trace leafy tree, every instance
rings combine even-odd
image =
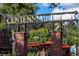
[[[54,8],[59,7],[57,6],[61,3],[50,3],[49,8]]]
[[[0,16],[0,30],[4,29],[6,25],[6,24],[3,20],[3,16],[1,14]]]
[[[36,5],[37,4],[31,3],[6,3],[2,4],[2,7],[0,7],[0,13],[4,15],[10,15],[8,16],[13,15],[21,15],[34,14],[35,12],[38,8]]]
[[[46,28],[42,28],[38,29],[32,30],[30,32],[30,36],[28,41],[31,42],[38,42],[43,43],[48,41],[49,40],[48,29]]]
[[[70,45],[79,44],[79,29],[75,28],[77,27],[71,26],[68,31],[65,41],[65,43],[69,44]]]
[[[69,46],[76,45],[76,52],[77,52],[79,44],[79,29],[74,26],[71,24],[71,26],[69,26],[68,32],[66,38],[64,39],[64,43],[71,45]]]
[[[6,24],[4,23],[0,23],[0,29],[1,31],[4,27],[5,29]]]

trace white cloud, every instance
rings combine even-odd
[[[53,10],[52,12],[62,12],[73,11],[77,10],[79,13],[79,3],[69,3],[71,4],[67,3],[61,3],[58,7]],[[57,8],[61,6],[63,8]],[[64,11],[63,9],[64,7]]]
[[[79,7],[79,3],[62,3],[58,6],[61,6],[66,9],[76,8]]]
[[[49,3],[42,3],[42,6],[47,7],[49,7]]]
[[[59,9],[58,7],[56,8],[52,11],[53,13],[56,12],[62,12],[63,10],[64,9]]]

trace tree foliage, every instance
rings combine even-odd
[[[35,12],[38,8],[36,5],[37,4],[31,3],[6,3],[1,5],[3,6],[1,7],[0,8],[0,13],[4,15],[21,15],[34,14]]]
[[[65,43],[69,44],[70,45],[79,44],[79,29],[74,26],[70,26],[69,31],[68,29],[67,37],[64,39]]]
[[[48,29],[46,28],[41,28],[39,29],[35,29],[30,31],[29,43],[30,42],[35,42],[40,43],[38,42],[42,43],[47,42],[49,40]]]
[[[55,10],[56,6],[57,8],[60,3],[50,3],[49,8],[54,8]]]

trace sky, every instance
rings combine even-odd
[[[56,12],[69,11],[77,10],[79,13],[79,3],[63,3],[59,4],[57,8],[53,9],[49,8],[49,4],[47,3],[39,3],[38,5],[39,9],[37,13],[45,13]]]
[[[40,3],[36,5],[39,7],[39,8],[37,12],[35,13],[37,14],[48,13],[52,11],[52,10],[53,9],[49,8],[49,4],[45,3]]]
[[[53,9],[49,8],[49,4],[47,3],[39,3],[38,5],[39,9],[36,13],[36,14],[49,13],[64,12],[73,11],[78,11],[78,14],[79,12],[79,3],[62,3],[58,5],[59,6],[54,9],[52,8]],[[75,17],[79,18],[79,14],[78,15]]]
[[[63,3],[59,4],[57,8],[53,9],[49,8],[49,4],[47,3],[38,3],[40,4],[36,4],[38,5],[39,9],[37,13],[48,13],[52,11],[53,12],[68,11],[69,9],[70,11],[77,10],[79,13],[79,3]]]

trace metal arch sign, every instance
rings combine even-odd
[[[7,23],[10,24],[21,23],[32,22],[36,21],[35,17],[33,16],[19,16],[17,17],[12,17],[8,19],[7,18]]]
[[[42,20],[47,21],[47,19],[51,20],[49,19],[54,20],[62,20],[60,19],[65,20],[71,20],[76,19],[76,17],[77,11],[72,11],[74,12],[67,12],[53,13],[43,14],[33,15],[19,16],[17,16],[6,19],[8,24],[22,23],[28,23],[35,22],[39,20],[40,22],[40,18],[39,18],[41,15],[42,19],[41,21],[44,21]],[[51,17],[48,17],[49,16]]]
[[[53,15],[53,20],[62,20],[60,19],[65,20],[70,20],[68,19],[72,20],[76,18],[74,16],[76,15],[74,14],[64,14],[62,15]]]

